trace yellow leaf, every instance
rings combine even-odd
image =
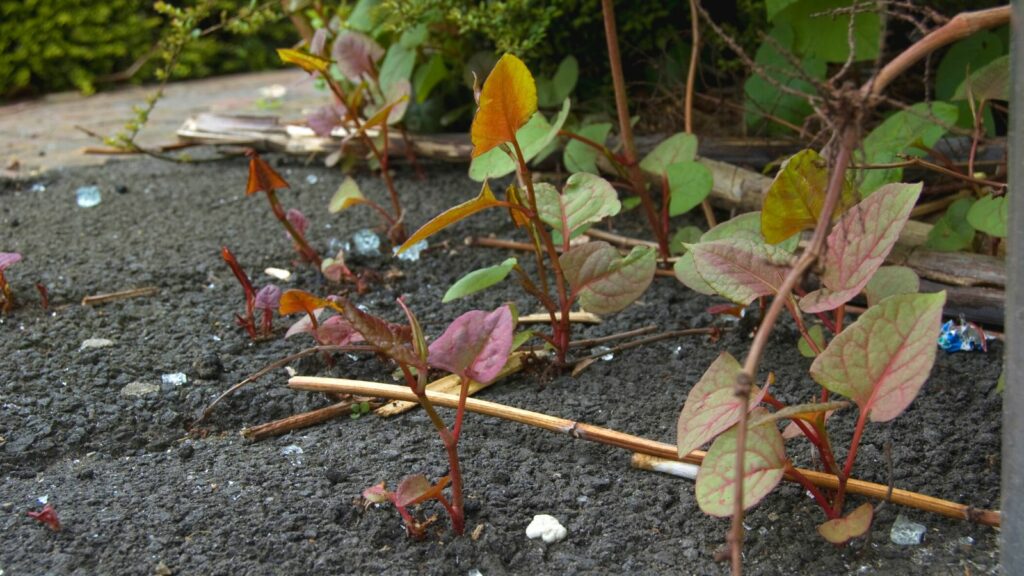
[[[424,225],[405,241],[398,250],[399,254],[420,241],[431,236],[450,225],[487,208],[501,205],[501,202],[496,199],[488,183],[485,182],[480,193],[476,198],[453,207],[435,217]]]
[[[826,162],[814,150],[805,149],[789,159],[777,175],[764,199],[761,217],[761,227],[766,243],[777,244],[805,229],[814,227],[822,209],[829,180],[829,172]],[[850,181],[844,181],[841,198],[832,216],[836,218],[857,202]]]
[[[306,71],[310,73],[318,72],[325,73],[328,69],[330,65],[330,61],[321,57],[298,50],[292,49],[278,49],[277,51],[279,56],[284,62],[294,64]]]
[[[529,70],[521,60],[512,54],[505,54],[497,63],[483,85],[479,100],[479,106],[471,128],[471,139],[474,146],[472,154],[474,158],[503,143],[513,141],[517,130],[522,127],[537,110],[537,92],[535,82]]]
[[[383,124],[388,118],[393,108],[399,104],[407,102],[409,98],[408,94],[407,94],[386,105],[379,110],[363,124],[362,129],[364,131],[370,128]]]
[[[328,209],[330,213],[337,213],[345,210],[352,206],[367,202],[358,185],[352,177],[346,177],[332,198],[329,204]]]

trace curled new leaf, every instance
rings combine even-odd
[[[249,167],[249,175],[246,192],[247,196],[263,191],[268,192],[278,189],[290,188],[288,183],[264,160],[254,150],[249,153],[250,160]]]
[[[278,49],[277,52],[282,61],[296,65],[310,73],[325,73],[328,69],[330,65],[330,61],[319,56],[293,49]]]
[[[783,241],[797,233],[814,226],[822,210],[829,178],[829,172],[826,162],[814,150],[806,149],[788,159],[772,183],[765,197],[761,214],[761,227],[766,243],[775,244]],[[841,198],[832,215],[834,218],[856,202],[852,185],[844,180]]]
[[[677,448],[681,457],[700,447],[731,427],[752,408],[759,404],[767,390],[753,387],[746,411],[743,406],[744,402],[737,398],[734,391],[737,378],[743,370],[737,360],[729,353],[723,351],[688,394],[684,407],[678,418],[677,427]]]
[[[743,486],[743,510],[755,505],[776,487],[783,477],[787,460],[783,438],[773,422],[749,427],[744,453]],[[737,437],[737,426],[733,427],[717,437],[703,460],[696,482],[695,492],[699,507],[707,514],[719,517],[727,517],[733,515],[735,498],[736,461],[738,448]],[[759,411],[753,411],[752,417],[757,417]]]
[[[501,205],[500,201],[495,198],[489,184],[485,181],[480,193],[476,198],[451,208],[435,217],[425,224],[404,242],[398,251],[399,254],[420,241],[429,237],[450,225],[485,209]]]
[[[509,306],[505,305],[489,313],[477,310],[468,312],[458,317],[429,348],[429,364],[446,370],[457,375],[483,383],[489,383],[497,377],[507,362],[512,347],[514,324],[513,315]]]
[[[613,247],[602,241],[594,241],[574,247],[560,256],[559,261],[572,290],[572,299],[579,298],[582,306],[588,311],[598,314],[614,313],[624,309],[644,292],[654,277],[656,266],[656,255],[654,250],[648,247],[635,247],[626,257],[621,257]]]
[[[854,323],[838,334],[811,366],[810,375],[822,386],[833,392],[851,398],[875,423],[894,419],[913,401],[929,374],[935,357],[936,343],[946,292],[931,294],[915,294],[891,296],[869,309]]]
[[[472,157],[476,157],[504,143],[511,142],[515,137],[516,131],[524,125],[537,110],[537,95],[536,86],[532,75],[524,63],[513,54],[505,54],[499,60],[485,81],[480,95],[478,111],[472,122],[471,135],[473,146]]]
[[[873,518],[874,506],[870,503],[865,503],[845,516],[830,520],[818,526],[817,530],[827,541],[833,544],[844,544],[850,540],[865,535],[870,528]]]

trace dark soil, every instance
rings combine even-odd
[[[0,574],[306,574],[310,573],[481,574],[722,574],[728,567],[713,560],[724,539],[728,521],[702,515],[688,480],[631,469],[627,452],[471,414],[461,444],[468,503],[467,534],[481,527],[478,539],[451,536],[443,514],[422,543],[407,539],[395,509],[360,506],[361,490],[386,479],[392,486],[408,473],[445,474],[446,463],[440,440],[420,411],[393,418],[347,418],[256,444],[239,437],[238,429],[325,405],[324,397],[286,389],[283,369],[243,390],[219,408],[201,437],[187,437],[186,426],[219,392],[267,364],[309,344],[305,337],[284,341],[282,320],[275,339],[252,344],[232,319],[242,308],[241,291],[218,253],[227,244],[260,285],[269,265],[296,270],[289,245],[262,198],[244,198],[244,160],[190,167],[137,159],[100,168],[47,173],[44,191],[31,191],[31,182],[0,182],[0,250],[24,252],[25,260],[7,271],[21,306],[0,325]],[[907,412],[892,423],[868,426],[854,475],[883,484],[890,478],[883,447],[892,442],[895,485],[986,509],[999,503],[1000,397],[994,390],[1003,348],[997,343],[988,354],[940,354],[931,379]],[[839,549],[822,541],[814,529],[824,518],[800,488],[786,482],[749,514],[746,564],[749,574],[999,574],[997,530],[910,510],[901,511],[929,528],[923,545],[892,545],[888,533],[900,508],[889,504],[878,513],[870,541]],[[713,343],[696,336],[630,350],[593,365],[578,378],[534,371],[510,377],[480,394],[484,398],[673,443],[676,418],[687,392],[722,349],[742,357],[750,341],[738,330]],[[480,215],[439,236],[418,264],[379,258],[350,262],[357,268],[398,269],[405,275],[378,283],[358,300],[372,311],[398,322],[394,298],[403,294],[432,336],[468,307],[488,308],[513,299],[525,312],[536,308],[511,283],[462,301],[440,305],[442,291],[467,271],[505,259],[504,251],[463,246],[468,233],[514,237],[501,211]],[[277,159],[293,189],[281,195],[286,206],[300,208],[311,218],[310,239],[325,252],[328,243],[376,221],[367,209],[331,216],[324,208],[341,179],[339,173]],[[689,292],[671,278],[659,278],[637,304],[578,335],[603,335],[651,323],[667,329],[720,323],[704,311],[712,300]],[[427,183],[400,173],[399,182],[413,224],[479,192],[461,168],[431,166]],[[764,365],[778,374],[776,393],[786,401],[804,400],[816,389],[795,347],[796,331],[785,323],[777,330]],[[315,359],[297,362],[299,372],[390,381],[390,368],[373,358],[341,358],[332,368]],[[524,530],[536,513],[556,515],[569,531],[567,540],[549,545],[526,538]],[[159,286],[160,294],[91,308],[78,305],[83,296],[148,285]],[[65,530],[56,534],[26,516],[43,496],[57,509]],[[104,191],[99,207],[77,208],[73,190],[94,183]],[[316,272],[302,267],[289,285],[327,293]],[[854,410],[836,416],[836,444],[847,444]],[[359,180],[368,195],[384,200],[382,185],[368,175]],[[42,311],[33,287],[37,281],[49,287],[51,309]],[[805,445],[791,444],[789,452],[798,465],[812,465]],[[112,347],[80,350],[88,338],[109,338]],[[187,384],[161,383],[162,373],[188,373]],[[638,213],[621,218],[624,231],[638,235]],[[281,453],[292,444],[303,449],[299,459]]]

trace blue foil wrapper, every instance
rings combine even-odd
[[[949,319],[942,325],[937,342],[939,348],[949,353],[961,351],[967,352],[978,351],[987,351],[986,337],[982,329],[974,324],[960,319],[959,323]]]

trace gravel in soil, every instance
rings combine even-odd
[[[246,166],[243,160],[193,166],[134,159],[101,167],[47,172],[39,181],[0,181],[0,250],[22,252],[26,258],[6,272],[21,305],[0,327],[0,574],[303,574],[308,573],[481,574],[724,574],[728,567],[715,562],[728,522],[701,514],[687,480],[631,469],[626,452],[471,414],[460,444],[468,499],[467,537],[452,537],[441,509],[428,506],[420,514],[440,516],[424,542],[409,541],[393,508],[360,505],[361,490],[383,480],[393,485],[410,472],[439,477],[447,471],[441,442],[422,412],[394,418],[346,418],[255,444],[239,437],[238,429],[325,405],[321,396],[287,390],[282,369],[225,401],[198,437],[187,437],[186,427],[216,395],[245,376],[309,343],[281,338],[287,321],[277,320],[275,339],[252,343],[232,321],[243,306],[241,290],[219,256],[220,246],[230,246],[257,286],[273,281],[261,271],[272,266],[296,271],[292,281],[280,285],[327,293],[317,272],[295,265],[289,243],[261,197],[245,198]],[[1000,397],[994,390],[1003,349],[997,343],[988,354],[940,354],[932,376],[908,411],[891,423],[868,426],[854,475],[885,484],[891,475],[884,446],[892,444],[891,476],[897,486],[988,509],[999,503]],[[825,543],[814,531],[823,518],[801,488],[785,483],[749,514],[745,555],[748,574],[999,574],[996,530],[892,506],[880,509],[869,539],[841,549]],[[484,398],[673,443],[677,415],[689,389],[722,349],[741,357],[750,344],[743,331],[732,331],[716,342],[694,337],[652,344],[592,365],[578,378],[536,370],[510,377],[480,394]],[[376,314],[401,321],[394,299],[403,294],[432,336],[469,307],[491,308],[511,299],[524,311],[535,307],[510,283],[453,304],[439,304],[443,290],[469,270],[501,262],[508,253],[462,245],[470,233],[515,237],[501,210],[469,219],[436,238],[418,264],[377,257],[350,260],[352,267],[380,271],[383,277],[358,301]],[[376,221],[368,209],[330,216],[325,206],[342,179],[339,173],[281,158],[273,160],[293,187],[280,195],[285,205],[302,209],[311,220],[309,238],[323,252]],[[663,330],[720,323],[704,311],[713,300],[689,292],[671,278],[659,278],[639,302],[598,326],[581,328],[577,336],[597,336],[653,323]],[[480,190],[459,167],[431,166],[426,182],[402,171],[397,180],[411,223],[419,223]],[[795,346],[796,330],[783,323],[774,336],[763,366],[777,374],[776,394],[787,402],[807,399],[816,389]],[[390,381],[390,368],[375,359],[341,357],[331,367],[314,358],[295,363],[301,373]],[[524,531],[535,514],[553,514],[568,530],[568,538],[554,545],[526,539]],[[922,545],[896,546],[888,532],[900,512],[928,528]],[[92,307],[78,305],[84,295],[155,285],[159,294]],[[56,508],[65,529],[56,534],[26,516],[44,498]],[[102,202],[91,209],[76,206],[74,191],[89,184],[101,187]],[[848,442],[854,413],[836,415],[834,437],[840,447]],[[358,179],[367,195],[386,201],[380,181],[365,174]],[[788,452],[798,465],[812,465],[807,446],[791,442]],[[621,230],[641,236],[639,213],[620,217]],[[49,289],[51,309],[41,310],[33,286],[38,281]],[[109,338],[111,345],[80,348],[84,340]],[[181,372],[188,381],[163,380],[161,375]]]

